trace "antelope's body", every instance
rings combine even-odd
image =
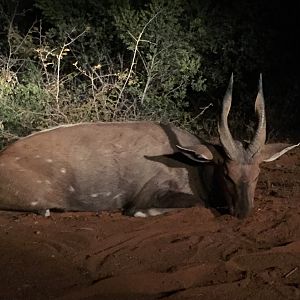
[[[67,211],[92,211],[121,209],[129,215],[140,216],[159,214],[173,208],[204,204],[211,207],[214,201],[225,202],[230,213],[241,218],[247,216],[253,207],[255,189],[260,169],[259,164],[264,161],[272,161],[291,149],[299,145],[277,144],[265,145],[266,125],[264,103],[261,77],[255,107],[258,117],[258,127],[252,142],[246,145],[233,139],[228,126],[227,119],[231,104],[233,80],[232,76],[224,98],[222,114],[218,126],[221,145],[204,143],[194,135],[173,126],[150,122],[114,123],[87,123],[59,127],[31,135],[16,142],[0,152],[0,210],[42,211],[52,209]]]
[[[0,209],[37,211],[47,209],[53,209],[77,211],[90,211],[120,209],[133,205],[143,208],[172,206],[170,197],[174,197],[174,193],[184,193],[190,200],[188,206],[200,202],[201,198],[197,190],[197,186],[192,186],[191,181],[197,182],[197,171],[195,167],[187,166],[178,161],[166,158],[163,154],[173,154],[176,150],[176,144],[189,144],[199,143],[198,139],[187,132],[171,126],[166,126],[150,122],[134,122],[130,123],[86,123],[69,126],[63,126],[31,135],[16,142],[0,153]]]

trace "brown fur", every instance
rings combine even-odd
[[[219,191],[217,198],[224,195],[232,214],[243,216],[251,210],[261,156],[255,157],[246,163],[242,160],[234,161],[227,159],[222,147],[209,144],[205,145],[195,136],[185,131],[172,126],[149,122],[131,122],[127,123],[86,123],[59,127],[33,134],[14,143],[0,153],[0,209],[10,210],[39,211],[47,209],[55,209],[67,211],[90,211],[122,209],[133,216],[138,211],[155,207],[160,208],[186,207],[199,204],[212,205],[211,198],[216,195],[214,191]],[[184,153],[188,152],[188,158],[179,155],[178,145],[185,146]],[[197,145],[201,145],[199,154],[197,152]],[[243,188],[243,192],[239,191],[239,186]],[[276,151],[280,151],[277,144]],[[268,146],[269,153],[272,147]],[[246,197],[247,193],[251,201]]]

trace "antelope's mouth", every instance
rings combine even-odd
[[[232,207],[232,209],[230,209],[230,214],[240,219],[242,219],[248,217],[251,213],[253,208],[251,204],[251,202],[247,201],[241,204],[236,206],[237,207]]]
[[[243,219],[247,217],[248,217],[251,212],[251,210],[245,210],[243,211],[239,211],[234,213],[234,216],[238,218],[239,219]]]
[[[251,213],[253,209],[253,206],[250,204],[253,202],[249,201],[237,201],[235,202],[230,199],[227,198],[228,202],[227,201],[227,206],[223,206],[217,207],[216,208],[220,214],[229,214],[237,218],[242,219],[248,217]]]

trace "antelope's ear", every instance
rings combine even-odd
[[[294,145],[281,143],[278,143],[274,144],[268,144],[264,145],[264,147],[261,151],[262,162],[270,162],[275,160],[287,152],[296,147],[300,145],[300,143]]]
[[[213,155],[212,153],[207,146],[200,144],[199,145],[195,145],[187,147],[179,146],[181,145],[176,145],[177,148],[185,155],[189,158],[195,161],[200,162],[209,162],[213,160]]]

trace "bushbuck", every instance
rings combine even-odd
[[[48,210],[75,211],[96,211],[121,209],[126,214],[141,217],[160,214],[175,208],[186,207],[197,205],[215,206],[221,199],[225,201],[229,213],[240,218],[247,216],[253,207],[254,193],[260,170],[259,166],[261,162],[273,161],[289,150],[299,145],[279,144],[265,144],[266,134],[266,121],[261,76],[255,106],[258,119],[258,127],[252,141],[246,145],[233,139],[228,126],[227,118],[231,107],[233,79],[232,75],[224,98],[221,116],[218,125],[220,144],[207,143],[186,131],[172,126],[153,122],[85,123],[61,126],[32,134],[15,142],[0,152],[0,209],[7,210],[42,212]]]

